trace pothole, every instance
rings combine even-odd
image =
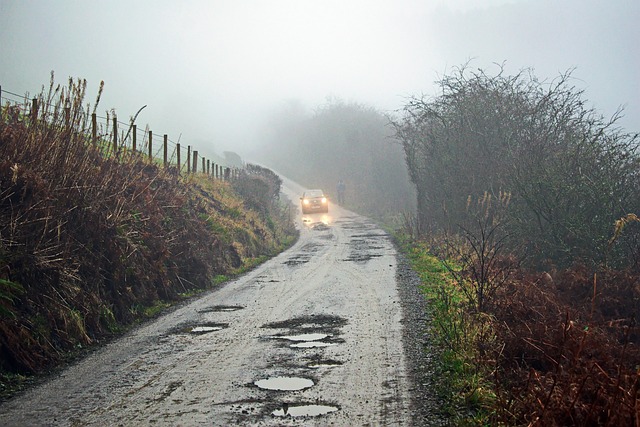
[[[242,306],[234,306],[220,305],[216,305],[218,306],[214,306],[202,309],[197,311],[199,313],[225,312],[231,312],[240,310],[245,308]]]
[[[221,330],[228,326],[227,324],[205,324],[198,326],[194,326],[189,329],[189,332],[193,334],[204,334]]]
[[[308,333],[304,334],[293,335],[283,336],[274,336],[274,338],[285,339],[291,341],[317,341],[322,340],[330,336],[329,334],[319,333]]]
[[[282,263],[289,266],[297,266],[309,262],[309,256],[300,255],[291,258],[284,262]]]
[[[311,315],[292,318],[287,320],[269,323],[262,326],[263,328],[278,329],[288,329],[306,333],[318,330],[326,331],[327,333],[338,334],[339,332],[338,328],[340,328],[347,323],[346,319],[337,316],[329,315]]]
[[[205,334],[221,330],[226,328],[230,325],[227,323],[203,323],[201,324],[189,324],[178,327],[173,329],[171,333],[176,334],[191,334],[198,335]]]
[[[312,416],[319,416],[327,414],[333,412],[338,411],[338,407],[326,405],[319,405],[315,404],[313,405],[283,405],[283,407],[272,412],[272,415],[279,417],[284,417],[289,416],[293,417]]]
[[[316,348],[327,347],[336,345],[336,343],[327,342],[319,341],[307,341],[303,342],[298,342],[290,345],[291,348]]]
[[[308,378],[294,377],[271,377],[269,378],[255,381],[254,384],[261,389],[287,391],[292,391],[305,389],[314,386],[314,381]]]
[[[356,255],[352,255],[345,259],[342,260],[344,261],[351,262],[355,262],[359,263],[366,262],[374,258],[380,257],[383,255],[379,254],[354,254]]]
[[[338,361],[332,360],[320,360],[322,361],[317,361],[312,363],[307,366],[310,368],[316,369],[323,368],[329,368],[339,366],[343,365],[341,364],[343,363]]]

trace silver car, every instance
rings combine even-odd
[[[328,200],[321,189],[312,189],[304,192],[301,198],[301,206],[303,214],[318,213],[328,213]]]

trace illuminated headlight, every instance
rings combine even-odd
[[[303,199],[303,204],[307,205],[309,204],[309,200],[307,199]]]
[[[327,202],[327,200],[324,196],[321,200],[323,204],[326,204]]]

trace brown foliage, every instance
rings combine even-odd
[[[222,195],[234,193],[229,183],[219,182],[202,185],[182,179],[132,153],[120,152],[118,158],[111,157],[98,146],[91,144],[82,133],[71,131],[59,120],[31,122],[16,115],[4,114],[0,119],[0,266],[0,283],[16,283],[25,290],[18,295],[0,287],[0,297],[11,302],[6,313],[0,312],[0,372],[36,373],[58,362],[67,351],[100,340],[141,317],[143,308],[161,301],[172,301],[193,290],[210,288],[213,276],[230,273],[243,264],[243,258],[272,253],[281,242],[274,232],[254,219],[258,217],[245,210],[235,211],[235,224],[219,224],[230,209]],[[240,230],[248,250],[233,242]],[[220,194],[215,191],[215,185],[227,188]]]
[[[504,344],[496,372],[498,387],[506,391],[502,403],[511,415],[503,420],[511,424],[545,426],[580,425],[636,426],[639,421],[638,402],[640,351],[637,326],[634,319],[640,297],[637,278],[623,272],[605,272],[594,278],[594,274],[584,267],[578,266],[559,274],[552,282],[544,276],[530,276],[501,289],[496,301],[495,314],[498,326],[497,335]]]

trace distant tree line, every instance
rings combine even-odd
[[[402,145],[392,137],[392,130],[385,115],[375,109],[362,105],[333,99],[310,114],[297,102],[290,103],[272,118],[268,140],[268,151],[262,154],[270,166],[308,188],[321,188],[327,193],[332,201],[337,202],[336,184],[342,179],[346,183],[345,206],[350,209],[362,212],[374,217],[389,219],[404,211],[412,211],[415,198],[412,185],[407,174]]]
[[[602,263],[622,264],[631,261],[637,268],[639,261],[640,227],[630,227],[612,244],[615,221],[628,214],[640,212],[640,162],[637,133],[628,133],[616,126],[621,110],[608,120],[588,107],[582,91],[571,85],[571,71],[551,81],[539,81],[528,69],[509,77],[501,67],[496,75],[462,66],[438,82],[441,93],[434,97],[411,97],[399,117],[392,120],[396,138],[402,142],[408,173],[417,190],[417,228],[420,233],[435,232],[455,233],[486,222],[488,216],[500,216],[499,232],[505,237],[501,242],[509,249],[522,251],[531,262],[539,264],[549,260],[565,266],[578,260]]]

